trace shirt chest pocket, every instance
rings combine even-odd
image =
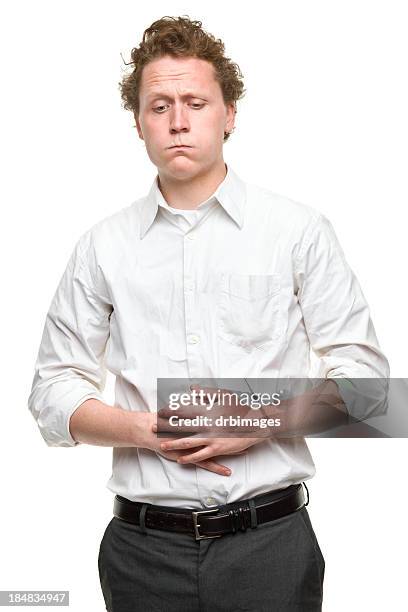
[[[280,291],[281,289],[280,274],[276,273],[263,275],[225,273],[221,275],[218,308],[218,333],[221,338],[232,344],[237,345],[247,350],[255,347],[264,348],[275,341],[282,335],[283,331],[281,316]]]

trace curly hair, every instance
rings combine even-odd
[[[165,16],[155,21],[144,31],[142,42],[131,51],[131,61],[125,65],[133,65],[133,71],[125,75],[119,85],[124,108],[131,111],[135,114],[139,114],[139,93],[143,68],[151,61],[167,55],[175,57],[193,57],[210,62],[214,67],[214,77],[219,82],[225,104],[233,103],[237,113],[236,102],[243,97],[245,91],[241,71],[238,65],[224,55],[225,47],[222,41],[203,29],[201,21],[192,20],[187,15],[179,17]],[[229,133],[224,133],[224,143],[229,137]]]

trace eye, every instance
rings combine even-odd
[[[164,111],[160,109],[165,109],[166,105],[160,105],[160,106],[153,108],[154,112],[161,113]]]
[[[161,106],[154,107],[153,110],[156,113],[161,114],[167,109],[165,108],[169,105],[159,105]],[[203,103],[191,103],[191,107],[196,110],[198,110],[202,108],[205,104]]]

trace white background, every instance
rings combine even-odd
[[[139,44],[144,29],[163,15],[183,15],[202,20],[205,28],[224,40],[227,54],[240,65],[248,92],[239,105],[235,132],[224,148],[224,158],[244,179],[318,208],[331,220],[350,264],[363,287],[381,345],[390,362],[392,377],[406,377],[407,228],[407,64],[408,50],[406,5],[401,1],[275,1],[245,3],[239,10],[234,3],[173,2],[87,1],[54,2],[41,0],[3,3],[0,28],[2,189],[1,285],[2,359],[0,552],[0,589],[70,589],[72,611],[104,610],[97,569],[97,553],[102,534],[111,517],[112,495],[104,486],[111,472],[111,449],[86,446],[68,449],[47,448],[27,407],[35,360],[47,309],[77,238],[93,224],[145,194],[156,174],[136,133],[132,114],[122,109],[118,84],[131,48]],[[308,483],[311,495],[309,510],[326,562],[324,606],[325,612],[406,611],[407,483],[408,440],[313,440],[309,441],[318,474]],[[111,380],[105,398],[113,400]]]

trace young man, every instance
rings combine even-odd
[[[329,222],[313,209],[244,182],[223,160],[223,144],[235,127],[236,102],[243,94],[243,84],[238,66],[224,56],[224,45],[187,18],[163,18],[152,24],[132,53],[133,70],[120,84],[125,107],[134,113],[137,130],[158,173],[147,196],[95,225],[79,239],[48,311],[29,406],[49,446],[74,446],[81,443],[113,446],[113,471],[107,487],[115,494],[114,516],[104,532],[98,557],[101,584],[107,610],[118,612],[132,611],[267,610],[314,612],[321,609],[325,563],[305,506],[302,482],[314,475],[314,465],[303,437],[212,437],[163,440],[155,435],[158,378],[179,379],[307,377],[310,371],[309,352],[311,346],[320,361],[319,376],[325,379],[388,376],[388,363],[380,351],[363,294],[347,263]],[[106,368],[116,375],[115,406],[107,406],[102,397]],[[340,402],[342,418],[346,412],[336,383],[329,381],[330,393]]]

